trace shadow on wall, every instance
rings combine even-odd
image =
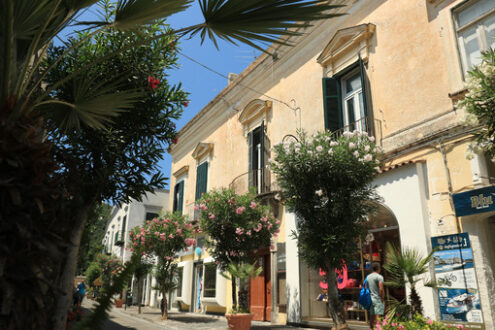
[[[287,286],[287,305],[288,309],[287,318],[287,322],[288,324],[293,323],[300,323],[301,321],[301,313],[300,304],[299,289],[295,288],[291,290],[291,286]]]

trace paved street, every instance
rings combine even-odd
[[[137,313],[137,307],[134,306],[125,310],[122,308],[112,308],[109,319],[106,323],[104,329],[109,330],[137,329],[142,330],[158,329],[179,330],[201,329],[202,330],[224,330],[228,328],[226,319],[222,316],[210,315],[204,315],[193,313],[179,313],[173,312],[169,314],[169,319],[165,321],[161,320],[160,310],[143,306],[141,315]],[[299,328],[280,325],[273,325],[268,322],[253,322],[251,329],[255,330],[272,329],[289,329],[293,330],[302,329],[311,329],[309,328]],[[86,299],[83,303],[83,307],[87,308],[91,308],[93,302]]]

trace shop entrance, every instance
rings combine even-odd
[[[193,271],[193,286],[191,308],[192,312],[200,312],[202,307],[201,304],[201,300],[203,288],[203,264],[202,262],[200,263],[195,263]]]
[[[376,213],[370,217],[366,226],[368,232],[364,239],[360,240],[357,252],[353,260],[346,260],[343,268],[337,271],[338,279],[338,287],[341,301],[343,302],[346,319],[351,322],[368,322],[369,317],[368,312],[359,305],[358,300],[360,288],[367,275],[371,273],[371,264],[376,261],[383,265],[386,259],[386,244],[390,243],[400,249],[400,238],[398,222],[392,212],[383,205],[379,205]],[[326,274],[320,270],[309,269],[306,265],[301,264],[301,290],[302,296],[301,303],[303,320],[325,320],[330,317],[326,308],[327,295],[327,285],[325,281]],[[394,298],[400,300],[405,298],[405,288],[393,289],[386,288],[386,302]],[[386,281],[388,275],[382,268],[382,273]]]
[[[256,267],[262,267],[262,271],[260,275],[251,279],[250,282],[250,295],[249,299],[250,303],[250,310],[254,317],[253,319],[259,321],[271,321],[271,295],[270,252],[267,250],[259,254],[257,258]]]

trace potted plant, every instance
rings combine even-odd
[[[256,194],[252,191],[244,195],[237,195],[231,190],[224,189],[220,190],[214,190],[202,196],[195,208],[200,214],[199,232],[203,231],[208,235],[207,239],[208,251],[215,259],[217,264],[223,272],[224,276],[230,280],[232,285],[232,310],[226,316],[230,329],[242,330],[249,329],[253,316],[249,312],[248,286],[250,277],[258,275],[263,269],[255,267],[255,257],[257,251],[268,248],[271,243],[271,239],[278,234],[280,221],[271,214],[269,207],[260,203],[256,198]]]

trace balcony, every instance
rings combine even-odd
[[[233,190],[236,194],[244,194],[248,192],[251,188],[255,188],[255,190],[258,195],[262,195],[270,193],[274,191],[275,184],[270,181],[271,174],[269,169],[265,167],[266,168],[261,169],[257,169],[249,171],[238,176],[229,184],[229,189]]]
[[[114,245],[119,246],[120,246],[124,245],[125,241],[124,237],[121,232],[117,232],[115,235]]]
[[[187,221],[195,221],[199,219],[199,210],[195,210],[194,207],[196,203],[194,201],[193,203],[187,204],[183,213],[184,216],[186,217]]]
[[[333,132],[333,137],[336,138],[340,137],[344,132],[348,131],[352,132],[354,131],[367,132],[369,136],[373,136],[375,138],[376,144],[381,146],[382,138],[382,132],[381,121],[368,116],[369,117],[363,117],[356,121],[349,124],[345,126],[340,129]]]

